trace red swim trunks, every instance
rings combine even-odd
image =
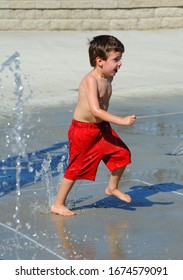
[[[79,122],[72,119],[72,123],[68,132],[69,142],[69,153],[70,157],[68,165],[64,175],[65,178],[73,180],[83,179],[90,180],[94,181],[95,179],[98,166],[101,160],[103,161],[110,171],[114,171],[116,169],[131,163],[131,154],[128,148],[125,144],[111,127],[109,123],[105,122],[94,124],[96,123],[91,123]]]

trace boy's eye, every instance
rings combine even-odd
[[[121,57],[117,58],[114,58],[115,63],[116,62],[119,62],[121,59]]]

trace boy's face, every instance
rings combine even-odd
[[[109,52],[107,60],[102,60],[101,62],[101,66],[103,74],[107,77],[113,77],[117,73],[120,68],[122,64],[121,57],[122,59],[122,53],[120,52],[110,51],[112,52]]]

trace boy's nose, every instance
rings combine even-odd
[[[120,59],[119,63],[119,67],[123,66],[122,65],[122,61]]]

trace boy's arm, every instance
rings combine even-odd
[[[92,114],[96,117],[104,121],[110,122],[111,123],[115,123],[115,124],[127,126],[135,124],[134,123],[136,118],[135,115],[132,115],[124,117],[120,117],[112,114],[100,108],[99,101],[98,90],[97,81],[92,77],[88,77],[87,81],[86,82],[86,90],[89,106]]]

